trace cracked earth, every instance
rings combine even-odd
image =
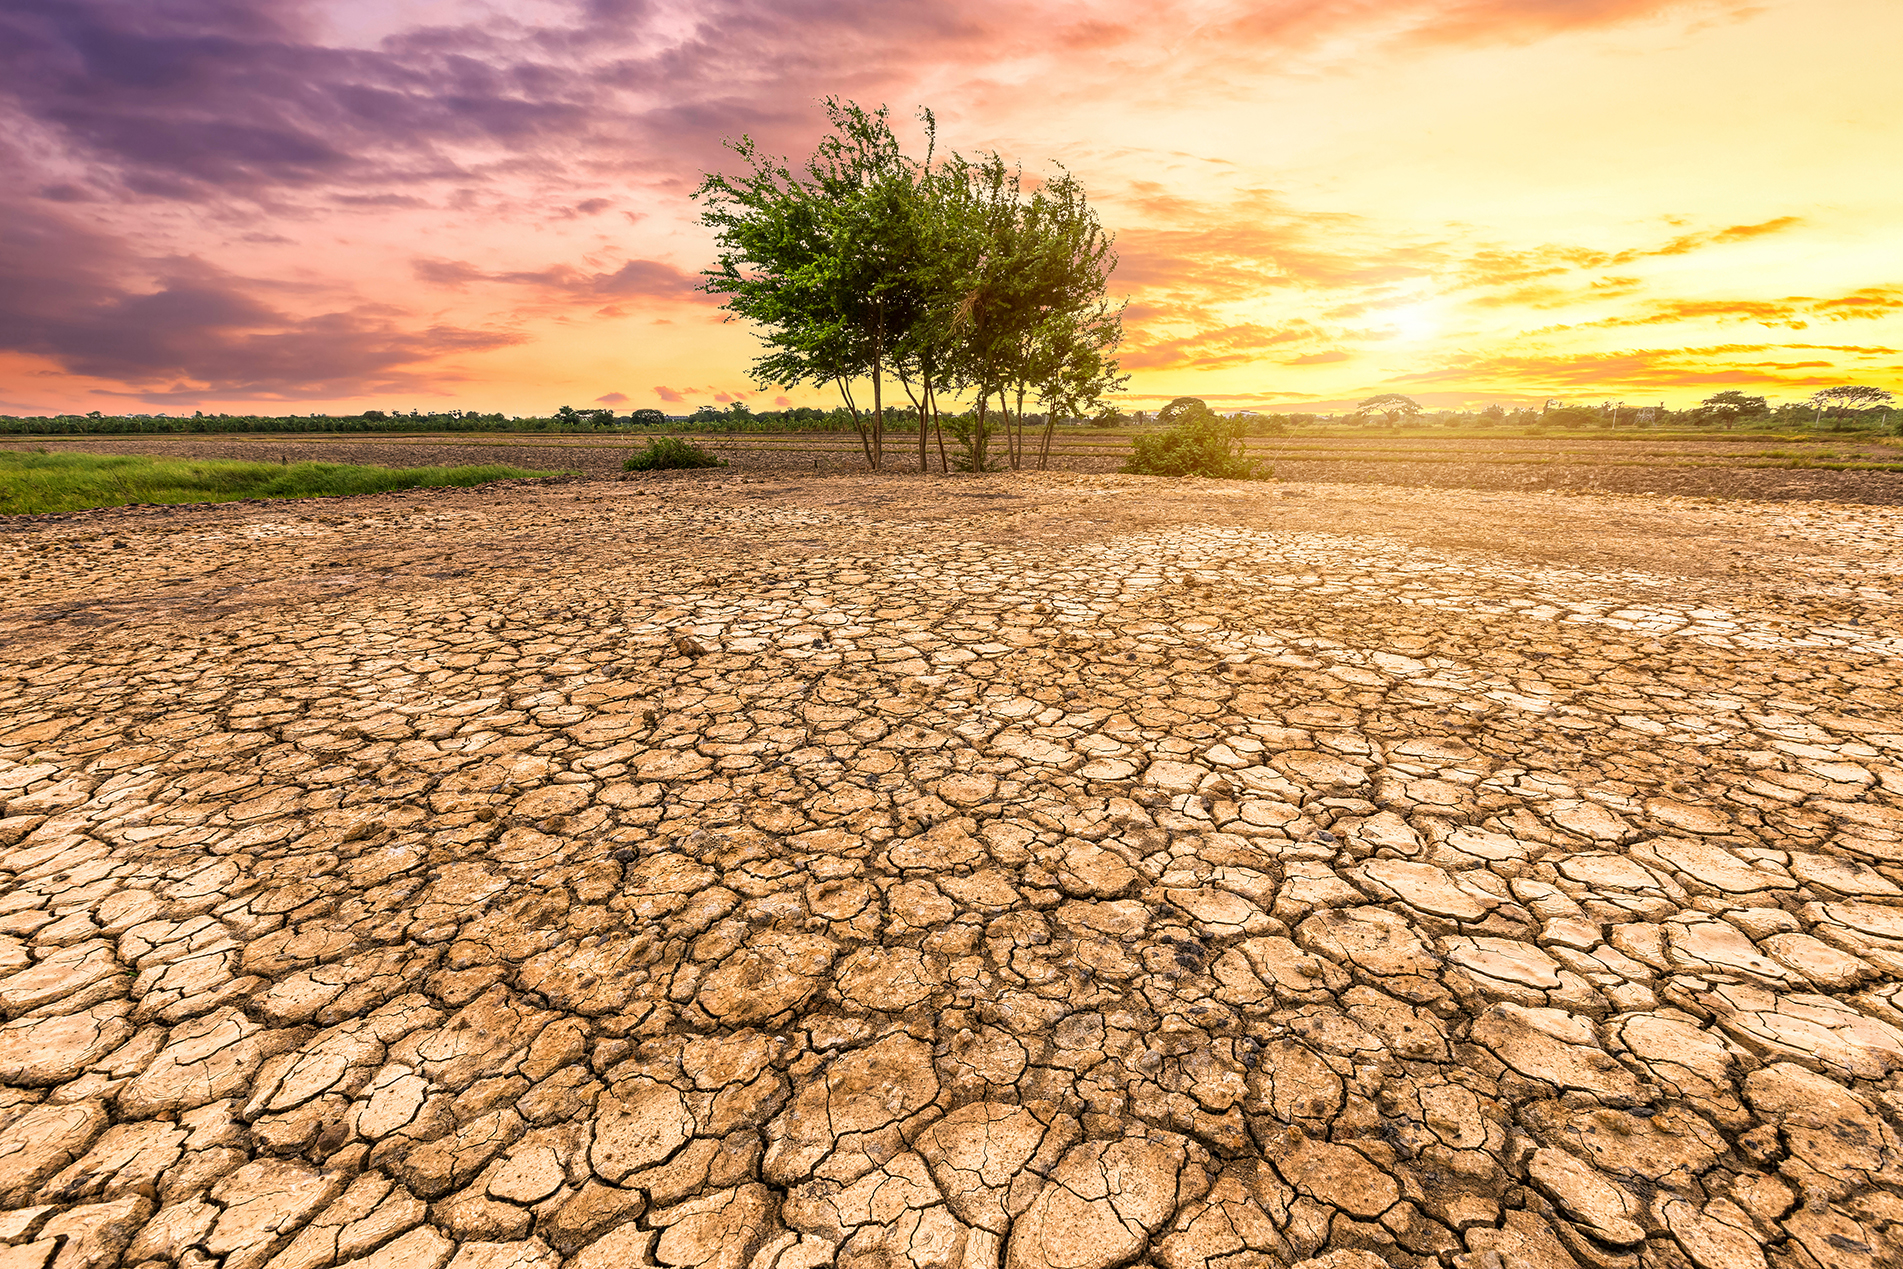
[[[1897,588],[1903,512],[1881,507],[1167,482],[1104,476],[815,479],[723,476],[22,520],[0,535],[0,1267],[945,1269],[1858,1268],[1903,1263],[1903,733]]]

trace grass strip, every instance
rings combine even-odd
[[[262,498],[295,498],[367,494],[422,487],[473,486],[504,479],[527,478],[555,474],[501,465],[393,468],[316,462],[277,464],[210,459],[157,459],[147,456],[0,451],[0,514],[49,514],[112,506],[217,502]]]

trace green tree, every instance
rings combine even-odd
[[[1389,393],[1372,396],[1358,403],[1354,414],[1363,417],[1379,414],[1391,426],[1403,421],[1410,421],[1420,414],[1422,407],[1410,398],[1400,394]]]
[[[894,303],[909,280],[891,252],[894,221],[910,211],[904,190],[915,182],[914,166],[902,155],[884,110],[871,111],[830,98],[824,103],[831,127],[799,175],[744,136],[728,146],[751,167],[742,177],[707,174],[695,193],[705,204],[701,220],[715,235],[718,256],[701,289],[728,298],[722,309],[761,326],[767,350],[751,368],[760,386],[831,383],[841,392],[872,468],[883,466],[883,379],[888,348],[903,331],[903,305]],[[870,376],[873,409],[862,412],[852,384]]]
[[[898,247],[903,254],[910,283],[905,296],[906,327],[894,344],[893,367],[919,418],[917,460],[921,473],[928,468],[928,432],[935,438],[942,471],[949,472],[954,465],[945,446],[941,399],[957,390],[962,336],[960,305],[972,271],[985,252],[982,234],[974,232],[971,222],[972,165],[956,154],[943,163],[936,161],[936,118],[928,108],[918,112],[927,140],[926,155],[909,190],[908,215],[895,226],[904,233]],[[969,437],[954,433],[962,448]]]
[[[955,154],[944,167],[948,180],[943,190],[944,264],[935,291],[949,300],[947,382],[956,390],[975,393],[974,435],[984,444],[995,431],[1002,431],[1011,465],[1018,465],[1009,409],[1009,386],[1024,382],[1023,370],[1039,316],[1037,294],[1040,281],[1026,215],[1021,172],[993,153],[972,161]],[[996,396],[1000,425],[991,426],[992,397]]]
[[[902,154],[886,114],[830,99],[825,105],[832,128],[801,172],[764,156],[747,137],[730,145],[751,167],[743,177],[707,176],[697,191],[719,250],[702,289],[727,297],[726,311],[760,325],[767,348],[751,372],[759,385],[832,382],[840,391],[875,470],[883,458],[885,376],[896,376],[919,415],[919,468],[926,467],[928,422],[938,437],[941,467],[948,468],[939,401],[948,392],[975,395],[974,437],[984,445],[994,398],[1012,466],[1026,462],[1026,398],[1041,399],[1049,415],[1089,413],[1125,381],[1112,356],[1121,339],[1121,310],[1103,297],[1115,260],[1111,242],[1075,179],[1063,172],[1027,192],[1020,171],[995,154],[937,160],[935,118],[923,110],[928,150],[921,161]],[[854,384],[870,379],[871,411],[861,412]],[[1039,461],[1047,462],[1053,423],[1047,418]]]
[[[559,426],[566,428],[575,428],[609,426],[615,421],[612,409],[591,409],[578,411],[569,406],[565,405],[558,409],[552,417]]]
[[[1890,403],[1893,394],[1887,390],[1863,385],[1843,385],[1816,391],[1807,403],[1816,409],[1815,421],[1820,421],[1826,412],[1834,413],[1840,410],[1846,412],[1879,407]]]
[[[1719,423],[1728,428],[1744,419],[1765,417],[1770,411],[1764,396],[1752,397],[1737,390],[1725,390],[1705,398],[1698,407],[1698,414],[1701,419]]]
[[[1114,411],[1103,398],[1127,384],[1129,376],[1121,371],[1112,354],[1121,342],[1121,308],[1100,300],[1082,312],[1060,310],[1048,316],[1033,338],[1035,387],[1047,414],[1037,460],[1038,470],[1046,470],[1058,417],[1079,418]]]
[[[1042,183],[1022,209],[1021,266],[1025,272],[1019,300],[1024,308],[1024,334],[1011,362],[1017,434],[1012,456],[1014,467],[1028,463],[1024,404],[1028,393],[1045,407],[1045,425],[1038,456],[1038,468],[1046,468],[1057,416],[1086,414],[1100,407],[1105,396],[1128,382],[1113,356],[1122,339],[1122,306],[1104,298],[1109,278],[1117,265],[1113,238],[1103,229],[1078,180],[1062,171]]]
[[[1188,418],[1212,413],[1203,398],[1180,397],[1174,399],[1159,409],[1156,414],[1156,421],[1167,426],[1173,426]]]

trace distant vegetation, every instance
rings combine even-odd
[[[673,437],[664,436],[651,439],[644,449],[637,451],[624,461],[623,470],[628,472],[723,467],[728,465],[728,460],[717,457],[694,443]]]
[[[253,498],[292,498],[365,494],[420,487],[473,486],[497,480],[553,475],[506,466],[388,468],[312,462],[285,465],[219,460],[162,460],[144,456],[0,451],[0,514],[48,514],[111,506],[234,501]]]
[[[564,406],[547,416],[509,416],[499,413],[448,411],[434,413],[369,411],[355,415],[262,416],[217,414],[108,416],[100,414],[0,418],[0,435],[71,435],[277,433],[417,433],[558,432],[562,433],[621,432],[850,432],[855,429],[849,412],[841,407],[828,411],[808,407],[757,413],[738,402],[727,408],[703,407],[688,418],[672,418],[653,408],[618,417],[609,410],[577,410]],[[887,430],[904,430],[895,420]]]
[[[1896,435],[1903,417],[1894,415],[1890,391],[1859,385],[1844,385],[1818,391],[1806,400],[1771,406],[1766,398],[1732,390],[1719,391],[1692,407],[1678,410],[1608,400],[1595,404],[1570,404],[1550,398],[1539,408],[1490,406],[1478,411],[1429,410],[1402,394],[1383,394],[1362,400],[1355,410],[1339,418],[1310,415],[1268,416],[1286,422],[1402,428],[1432,427],[1517,429],[1536,434],[1543,431],[1783,431],[1806,430],[1859,431]]]
[[[1778,404],[1734,390],[1721,391],[1684,410],[1616,402],[1569,404],[1553,399],[1542,406],[1453,410],[1425,407],[1398,393],[1370,397],[1352,411],[1334,413],[1234,411],[1226,414],[1250,437],[1371,430],[1410,431],[1445,429],[1520,433],[1795,433],[1818,432],[1903,436],[1903,415],[1886,391],[1857,384],[1819,391],[1809,399]],[[523,417],[455,410],[432,413],[372,410],[356,415],[64,415],[21,418],[0,416],[0,435],[84,435],[238,433],[525,433],[716,434],[855,433],[859,428],[850,409],[801,407],[760,411],[738,401],[723,406],[703,406],[682,418],[649,407],[618,416],[612,410],[562,407],[545,416]],[[1157,413],[1105,408],[1087,416],[1026,412],[1009,416],[1016,426],[1049,430],[1057,424],[1125,432],[1156,427]],[[956,442],[960,432],[976,433],[977,412],[941,413],[936,420]],[[916,412],[888,411],[884,431],[917,435]],[[984,437],[1003,436],[1000,411],[986,411]]]

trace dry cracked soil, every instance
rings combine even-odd
[[[60,517],[0,525],[0,1268],[777,1269],[1381,1269],[1873,1269],[1903,1262],[1903,730],[1897,588],[1903,509],[1335,486],[1261,487],[1074,474],[940,480],[719,475]]]

